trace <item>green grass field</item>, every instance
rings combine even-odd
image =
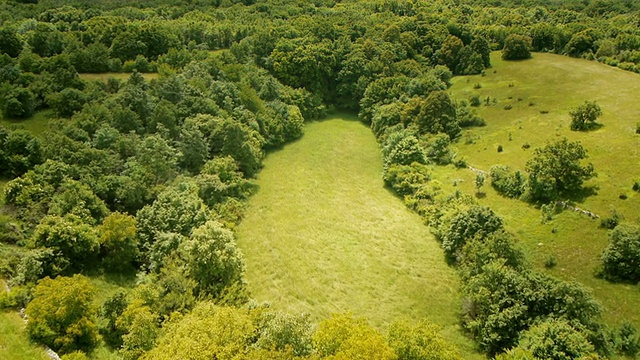
[[[50,358],[45,353],[43,348],[29,341],[28,337],[25,330],[25,323],[16,311],[0,311],[0,359],[22,360],[40,359],[45,360]],[[5,282],[0,278],[0,291],[5,291]]]
[[[378,146],[370,129],[351,116],[340,114],[325,120],[308,124],[302,139],[268,156],[258,178],[259,191],[251,198],[246,216],[238,230],[238,242],[246,258],[249,289],[256,300],[269,302],[275,308],[295,313],[309,313],[314,320],[326,319],[330,314],[349,311],[356,315],[368,318],[371,323],[384,331],[386,324],[399,318],[426,319],[443,327],[444,334],[465,352],[467,357],[473,357],[472,344],[458,331],[458,279],[453,269],[446,266],[441,249],[419,217],[404,207],[401,200],[383,187],[381,157]]]
[[[0,115],[0,125],[9,129],[25,129],[37,136],[41,136],[45,131],[49,130],[51,122],[56,120],[52,120],[52,116],[51,111],[40,111],[36,113],[35,112],[34,116],[28,119],[21,120],[5,119]]]
[[[99,80],[104,82],[108,80],[109,78],[113,78],[124,81],[128,80],[132,73],[83,73],[79,74],[80,78],[84,80],[90,81]],[[159,78],[159,73],[141,73],[144,79],[148,81]]]
[[[44,349],[30,342],[24,329],[25,325],[22,319],[17,312],[0,312],[0,359],[22,360],[42,359],[42,360],[51,359],[45,354]]]
[[[533,149],[564,137],[572,141],[579,140],[589,152],[591,161],[599,175],[585,184],[596,189],[596,194],[579,201],[576,205],[604,217],[609,216],[614,208],[627,221],[640,222],[640,194],[631,191],[633,180],[640,177],[640,135],[634,134],[636,124],[640,119],[640,75],[624,71],[594,62],[548,54],[535,53],[530,61],[504,62],[496,52],[492,57],[493,68],[487,70],[486,76],[456,77],[450,91],[455,99],[465,99],[473,95],[498,99],[494,105],[480,107],[479,113],[487,122],[487,127],[467,129],[456,146],[460,157],[465,157],[470,165],[485,170],[496,164],[507,164],[522,171],[527,160],[533,156]],[[523,202],[504,198],[493,191],[488,180],[483,189],[486,194],[479,202],[492,208],[504,218],[508,229],[517,234],[534,265],[544,270],[544,260],[553,255],[559,264],[548,272],[565,279],[578,281],[592,289],[596,297],[605,308],[605,319],[613,325],[625,320],[630,320],[640,327],[640,290],[638,286],[609,283],[593,276],[600,262],[599,257],[608,242],[606,230],[599,228],[599,221],[571,211],[564,211],[548,224],[541,224],[541,211]],[[569,130],[569,110],[586,100],[595,100],[603,108],[603,115],[599,120],[604,126],[592,132],[574,132]],[[455,170],[451,168],[439,168],[437,176],[443,183],[451,185],[457,179],[461,188],[472,194],[475,175],[471,170]],[[497,152],[498,144],[504,147],[502,154]],[[530,150],[523,149],[523,144],[531,144]],[[512,110],[504,110],[505,105],[512,105]],[[628,195],[626,200],[619,199],[621,194]],[[475,84],[480,84],[480,89],[473,89]]]

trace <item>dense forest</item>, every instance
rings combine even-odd
[[[431,178],[431,166],[469,166],[450,149],[466,128],[486,125],[475,109],[488,99],[456,100],[448,92],[453,77],[491,72],[491,51],[500,51],[504,60],[527,59],[539,51],[596,61],[640,74],[640,3],[632,0],[458,0],[275,1],[247,0],[157,0],[121,1],[7,0],[0,2],[0,176],[4,199],[0,216],[0,273],[10,291],[0,294],[0,307],[9,311],[24,309],[28,338],[57,352],[65,359],[99,358],[98,347],[124,359],[459,359],[463,356],[427,322],[395,322],[383,333],[350,314],[339,314],[316,325],[303,315],[288,314],[253,301],[244,277],[245,261],[236,244],[234,230],[241,221],[265,155],[303,136],[304,124],[337,110],[356,113],[378,139],[384,163],[384,182],[407,206],[423,217],[461,279],[460,325],[484,355],[501,359],[561,359],[636,356],[640,350],[640,339],[633,323],[614,328],[602,321],[600,305],[582,284],[562,280],[535,269],[496,213],[461,191],[445,194]],[[478,191],[487,179],[503,196],[522,200],[551,213],[597,173],[580,143],[562,139],[535,150],[522,171],[499,165],[475,178]],[[611,229],[611,245],[604,251],[601,276],[611,281],[637,283],[640,279],[640,228],[614,216],[604,224]],[[96,304],[97,290],[89,279],[99,273],[136,279]],[[571,112],[573,131],[589,131],[602,111],[597,104],[588,102]]]

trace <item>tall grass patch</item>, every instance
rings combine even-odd
[[[371,130],[351,116],[340,114],[325,120],[308,124],[302,139],[268,156],[257,180],[259,191],[252,197],[245,217],[238,230],[238,243],[246,258],[249,289],[256,300],[270,302],[274,307],[294,313],[307,313],[317,320],[325,319],[332,313],[349,311],[369,319],[371,323],[382,329],[393,320],[404,318],[425,319],[442,326],[448,339],[454,342],[473,358],[472,345],[458,330],[458,280],[453,270],[447,266],[441,249],[419,217],[406,208],[400,199],[384,188],[382,177],[382,158]]]

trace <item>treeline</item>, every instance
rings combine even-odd
[[[264,152],[301,137],[304,121],[321,117],[328,108],[356,110],[380,141],[385,164],[385,182],[431,223],[451,263],[458,268],[465,282],[463,324],[485,353],[495,355],[512,348],[538,358],[611,353],[613,345],[598,316],[599,307],[582,287],[532,271],[495,214],[460,194],[444,199],[438,182],[430,180],[430,164],[467,165],[449,148],[464,127],[485,125],[466,101],[453,101],[446,92],[453,75],[480,74],[490,66],[489,51],[502,48],[510,35],[534,50],[616,60],[630,70],[637,69],[640,36],[632,13],[610,11],[594,14],[567,9],[458,5],[403,1],[258,1],[207,3],[141,2],[137,8],[106,1],[89,7],[88,2],[3,2],[0,11],[0,105],[4,118],[28,118],[39,112],[58,118],[41,138],[19,129],[0,129],[1,175],[13,179],[4,186],[5,205],[0,221],[3,242],[0,269],[12,286],[12,292],[0,298],[2,307],[26,307],[31,338],[64,353],[93,350],[101,338],[127,358],[177,357],[196,347],[201,358],[225,356],[276,358],[458,358],[457,353],[439,339],[430,325],[396,325],[384,337],[359,320],[339,316],[311,330],[308,319],[276,313],[251,302],[244,279],[244,259],[235,244],[233,229],[241,221],[245,199],[255,190],[251,179],[259,172]],[[91,286],[77,273],[138,273],[139,286],[108,298],[99,311],[92,304]],[[588,167],[577,181],[573,178],[561,187],[544,172],[537,183],[502,168],[502,179],[511,194],[549,194],[547,186],[556,186],[554,195],[577,188],[589,174]],[[101,73],[131,71],[128,80],[82,81],[79,72]],[[53,315],[62,304],[78,310],[61,319]],[[627,328],[622,336],[632,350],[635,329]],[[546,349],[550,334],[556,334],[559,346]],[[61,287],[78,296],[59,299]],[[158,72],[158,79],[146,81],[143,72]]]

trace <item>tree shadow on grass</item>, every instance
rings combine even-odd
[[[104,270],[96,267],[88,270],[84,274],[90,277],[101,278],[106,282],[122,287],[128,288],[134,286],[136,282],[137,269],[133,265],[129,264],[123,264],[121,268],[117,270]]]
[[[580,189],[580,190],[569,193],[564,194],[564,197],[568,200],[575,203],[583,203],[588,197],[598,195],[599,186],[587,186]]]
[[[590,123],[583,125],[586,126],[582,129],[577,129],[573,131],[581,132],[585,132],[584,133],[592,131],[598,130],[603,127],[604,127],[604,124],[593,122],[595,123]]]

